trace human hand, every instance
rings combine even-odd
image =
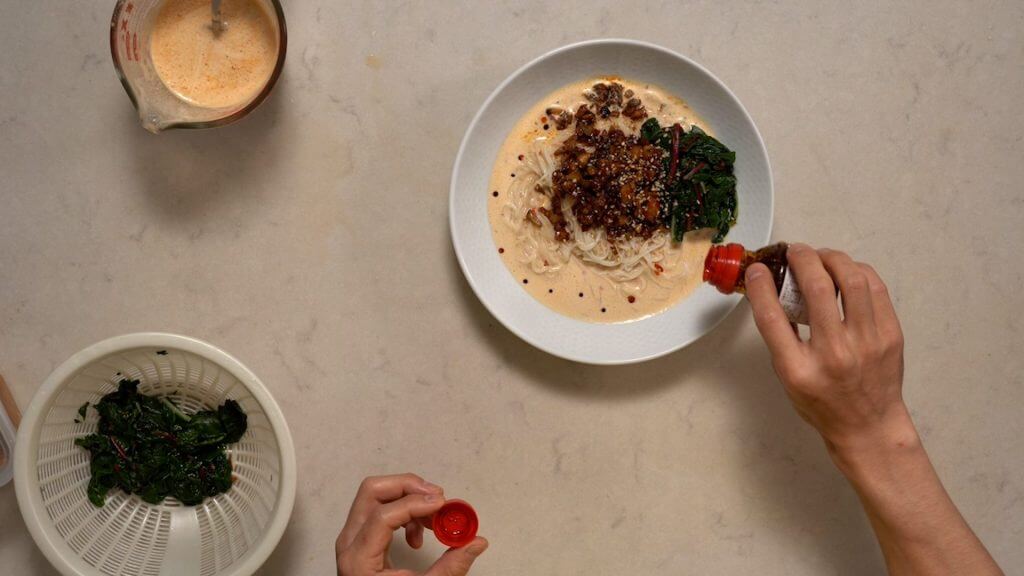
[[[826,249],[817,251],[804,244],[792,244],[788,250],[789,272],[795,276],[808,308],[811,336],[804,342],[785,318],[770,271],[762,264],[754,264],[746,271],[746,285],[756,324],[770,350],[774,367],[798,413],[820,432],[832,453],[867,446],[911,441],[917,437],[902,398],[903,362],[903,335],[885,284],[870,266],[854,261],[844,253]],[[837,285],[842,295],[842,316],[836,297]]]
[[[422,547],[424,526],[429,526],[432,515],[439,510],[445,501],[442,488],[432,484],[413,474],[370,477],[363,480],[355,497],[345,525],[336,540],[336,557],[339,576],[418,576],[413,570],[392,569],[388,557],[393,532],[404,526],[406,542],[414,549]],[[447,550],[422,576],[463,576],[467,574],[474,561],[489,545],[485,539],[478,537],[467,546]]]

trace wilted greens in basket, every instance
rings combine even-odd
[[[235,400],[228,400],[215,411],[208,410],[186,415],[170,398],[144,395],[138,392],[138,380],[122,379],[117,391],[108,394],[92,407],[99,413],[98,432],[75,440],[75,444],[89,450],[91,457],[91,477],[88,488],[89,499],[97,507],[103,506],[107,492],[115,487],[140,496],[144,501],[156,504],[169,495],[188,505],[197,505],[207,498],[228,491],[232,484],[232,467],[225,449],[225,445],[239,441],[247,427],[247,417]],[[84,417],[88,404],[78,411]]]

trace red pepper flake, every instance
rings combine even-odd
[[[549,264],[548,260],[544,259],[543,262],[544,266],[549,266]]]
[[[542,123],[546,123],[547,122],[547,118],[546,116],[542,116],[540,119],[541,124]]]
[[[501,254],[504,253],[504,249],[503,247],[499,247],[498,251],[500,255]]]
[[[629,295],[627,299],[629,303],[634,303],[636,300],[635,296],[631,295]]]
[[[525,158],[526,157],[522,154],[518,155],[518,161],[523,161]]]
[[[662,274],[664,272],[664,268],[658,263],[655,263],[654,266],[655,270],[655,274],[658,275]]]

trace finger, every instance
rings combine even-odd
[[[418,475],[407,473],[404,474],[368,477],[362,481],[353,502],[344,527],[338,539],[338,547],[345,547],[350,543],[375,508],[381,504],[395,500],[409,494],[443,494],[443,489],[422,479]]]
[[[871,297],[875,322],[880,332],[902,339],[902,330],[893,304],[885,284],[875,270],[869,264],[859,263],[860,267],[867,279]]]
[[[436,512],[444,504],[444,498],[436,494],[411,494],[391,502],[378,506],[352,542],[349,551],[353,557],[371,564],[383,556],[391,542],[394,531],[416,519],[429,516]]]
[[[416,573],[414,571],[406,569],[389,569],[385,570],[376,572],[375,576],[416,576]]]
[[[405,538],[408,545],[414,549],[419,549],[423,543],[424,527],[422,523],[416,520],[413,520],[405,525]]]
[[[824,249],[819,254],[826,269],[839,287],[841,292],[846,324],[852,328],[859,336],[872,339],[877,338],[872,299],[866,274],[849,256],[842,252]]]
[[[467,546],[460,548],[451,548],[442,555],[423,576],[465,576],[469,571],[474,561],[486,550],[489,545],[488,541],[481,537],[477,537]]]
[[[751,304],[755,322],[773,357],[781,361],[795,356],[799,350],[800,341],[791,328],[780,303],[772,275],[766,266],[758,263],[747,268],[745,279],[747,296]]]
[[[819,341],[823,339],[827,341],[837,340],[841,336],[842,326],[836,299],[835,285],[823,265],[817,252],[805,244],[793,244],[788,248],[787,255],[790,271],[794,275],[807,306],[811,328],[811,340],[813,344],[817,336]]]

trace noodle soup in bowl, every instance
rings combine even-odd
[[[455,164],[450,192],[450,222],[456,255],[469,282],[486,307],[510,330],[542,350],[571,360],[601,364],[629,363],[654,358],[678,349],[707,333],[734,308],[740,297],[726,297],[702,284],[703,259],[713,240],[760,246],[768,241],[771,227],[773,194],[767,154],[752,120],[732,93],[708,71],[684,57],[655,45],[625,40],[598,40],[567,46],[540,57],[513,74],[487,100],[468,129]]]

